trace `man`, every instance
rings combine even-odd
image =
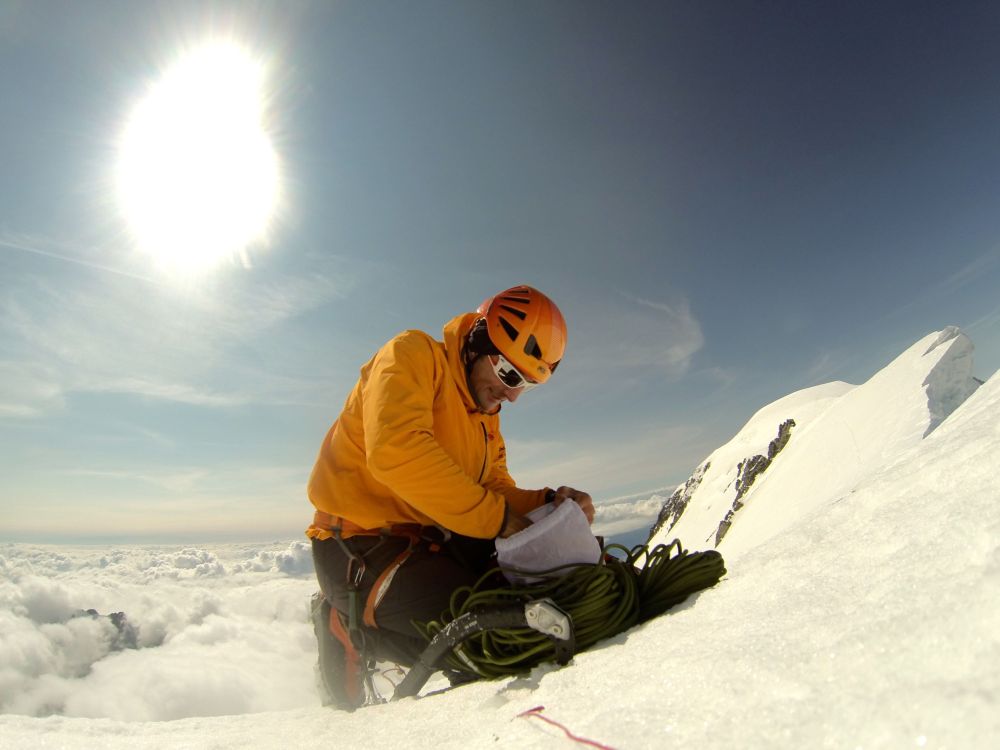
[[[526,391],[548,381],[564,353],[567,327],[559,310],[547,296],[529,286],[516,286],[486,300],[477,312],[460,315],[445,326],[443,343],[420,331],[407,331],[390,340],[364,367],[339,417],[325,438],[307,489],[316,513],[307,534],[313,541],[313,557],[323,598],[314,601],[321,674],[332,701],[345,708],[360,705],[364,698],[361,680],[367,659],[377,656],[410,666],[425,646],[411,622],[438,619],[456,588],[474,583],[490,565],[494,538],[510,536],[530,525],[524,515],[546,502],[576,501],[591,522],[595,511],[589,494],[567,487],[528,490],[517,487],[506,469],[506,448],[500,432],[499,413],[503,402],[515,403]]]

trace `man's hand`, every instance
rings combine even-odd
[[[555,498],[553,502],[557,506],[568,499],[577,503],[583,511],[589,523],[593,522],[595,514],[595,510],[591,496],[585,492],[579,491],[570,487],[562,486],[555,490]]]

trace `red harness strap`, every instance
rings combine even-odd
[[[378,626],[375,620],[375,611],[387,593],[395,575],[414,550],[415,544],[412,539],[411,542],[403,552],[388,566],[382,572],[375,581],[367,598],[363,618],[364,625],[377,630]]]
[[[329,628],[331,633],[343,646],[345,650],[345,670],[343,683],[348,700],[355,706],[361,706],[365,701],[362,658],[352,641],[343,624],[338,609],[330,607]]]

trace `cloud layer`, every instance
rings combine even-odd
[[[314,685],[315,642],[306,606],[315,585],[309,547],[304,541],[271,545],[168,548],[72,549],[10,545],[0,546],[0,712],[42,716],[52,714],[132,720],[165,720],[189,716],[230,714],[319,704]],[[124,640],[121,625],[106,615],[123,611],[134,642]]]

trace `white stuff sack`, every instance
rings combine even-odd
[[[541,572],[564,565],[580,563],[596,564],[601,558],[601,547],[593,534],[584,512],[577,503],[567,499],[557,506],[550,502],[528,513],[527,518],[533,522],[529,527],[507,538],[497,538],[495,542],[498,556],[498,563],[505,576],[511,583],[520,584],[532,583],[542,579],[520,574],[516,571]]]

